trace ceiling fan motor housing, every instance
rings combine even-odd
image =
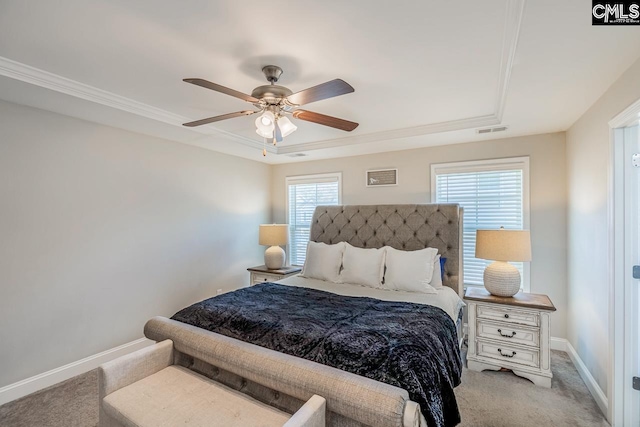
[[[285,87],[273,84],[256,87],[252,92],[251,96],[264,101],[268,104],[278,104],[284,98],[285,98],[293,93],[291,90]]]
[[[283,71],[280,67],[273,65],[267,65],[262,68],[262,70],[267,80],[268,81],[272,84],[276,83],[279,79],[283,72]]]
[[[261,68],[266,78],[270,83],[270,85],[259,86],[252,91],[252,97],[259,99],[268,105],[278,105],[285,98],[293,93],[290,89],[275,84],[279,79],[283,71],[280,67],[273,65],[268,65]]]

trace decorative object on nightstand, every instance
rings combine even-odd
[[[250,285],[252,286],[256,284],[267,282],[274,282],[300,273],[302,269],[301,267],[285,267],[275,270],[269,269],[264,265],[260,266],[249,268],[248,269],[251,275],[250,280]]]
[[[511,297],[519,292],[521,283],[521,277],[517,268],[507,261],[518,261],[525,262],[531,260],[530,232],[525,230],[506,230],[502,226],[499,230],[477,230],[476,239],[475,257],[494,261],[484,270],[484,286],[493,295],[505,297]]]
[[[260,225],[259,234],[259,245],[270,246],[265,252],[265,264],[268,269],[273,270],[284,268],[286,256],[285,251],[279,246],[288,244],[289,229],[287,224],[269,224],[265,225]]]
[[[550,364],[550,342],[549,321],[550,313],[556,310],[548,296],[525,293],[519,293],[510,298],[498,297],[492,295],[484,289],[470,286],[465,293],[465,301],[468,306],[468,341],[467,364],[469,369],[473,371],[509,369],[515,374],[528,379],[538,386],[551,387],[552,374]]]

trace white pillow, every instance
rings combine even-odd
[[[441,259],[441,255],[437,255],[435,260],[434,263],[434,269],[432,279],[430,283],[431,286],[436,289],[440,289],[443,287],[442,276]]]
[[[345,246],[344,242],[331,245],[309,241],[307,248],[305,262],[301,276],[303,277],[323,280],[337,283],[339,279],[339,274],[342,263],[343,254]]]
[[[402,251],[390,247],[386,247],[386,264],[385,283],[384,287],[388,289],[424,293],[438,293],[430,284],[434,271],[434,263],[439,252],[434,248],[426,248],[421,250],[411,251]]]
[[[343,258],[343,269],[340,274],[340,282],[358,284],[373,288],[380,288],[382,285],[382,281],[384,270],[385,248],[376,249],[370,248],[371,249],[357,248],[347,243]]]

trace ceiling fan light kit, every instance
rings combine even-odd
[[[279,126],[282,133],[282,136],[285,137],[297,130],[297,126],[294,125],[288,118],[283,116],[278,119],[278,126]]]
[[[255,124],[258,130],[259,130],[263,133],[273,133],[274,128],[275,116],[272,112],[266,110],[263,114],[256,119]]]
[[[285,115],[290,115],[297,119],[307,121],[345,131],[352,131],[357,127],[358,123],[297,108],[302,105],[354,92],[354,88],[342,80],[337,79],[294,93],[290,89],[275,84],[279,79],[283,72],[280,67],[273,65],[267,65],[261,69],[270,84],[256,87],[250,95],[198,78],[192,78],[184,79],[185,82],[199,86],[241,99],[252,104],[258,110],[247,110],[203,119],[183,124],[188,127],[199,126],[232,118],[261,113],[255,121],[256,133],[266,140],[272,140],[274,145],[285,137],[296,131],[298,127]],[[263,149],[263,156],[266,156],[266,149]]]
[[[259,128],[257,128],[256,131],[257,134],[262,137],[266,139],[273,139],[273,131],[264,132]]]

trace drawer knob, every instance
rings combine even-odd
[[[502,337],[513,338],[516,334],[515,330],[514,332],[513,330],[511,334],[503,334],[501,330],[502,329],[497,329],[498,332]]]
[[[500,355],[504,357],[511,358],[515,356],[516,354],[515,350],[514,352],[513,350],[511,355],[503,353],[501,349],[499,348],[498,347],[498,351]]]
[[[509,319],[509,314],[504,314],[504,318]]]

